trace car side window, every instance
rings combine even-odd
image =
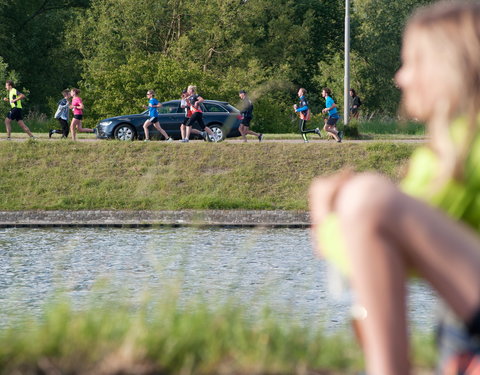
[[[206,112],[228,112],[226,109],[219,105],[211,103],[205,103],[205,102],[203,103]]]
[[[162,103],[162,107],[159,107],[158,109],[158,113],[161,114],[177,113],[178,107],[179,109],[179,104],[175,102],[171,103]]]

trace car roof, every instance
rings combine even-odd
[[[224,101],[213,100],[205,99],[204,101],[205,103],[222,104],[226,105],[229,104],[228,102]],[[163,103],[179,102],[182,100],[178,99],[174,99],[172,100],[164,101]]]

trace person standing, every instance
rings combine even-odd
[[[76,140],[76,135],[77,131],[81,133],[94,133],[95,131],[94,129],[84,128],[82,126],[83,115],[83,111],[84,107],[83,102],[79,95],[80,94],[80,90],[76,88],[73,88],[69,91],[72,98],[72,102],[70,106],[73,112],[73,117],[72,121],[70,125],[70,130],[73,142]]]
[[[260,143],[263,139],[263,134],[254,132],[250,128],[250,123],[253,118],[253,104],[249,98],[245,90],[239,90],[239,96],[242,101],[241,106],[241,113],[242,117],[240,126],[239,127],[239,131],[245,142],[247,142],[247,134],[250,134],[256,136]]]
[[[331,90],[328,88],[322,88],[322,97],[324,97],[326,101],[326,108],[322,109],[322,113],[328,113],[328,117],[325,121],[324,130],[328,133],[332,135],[336,141],[340,143],[343,137],[343,133],[337,130],[336,124],[339,118],[338,109],[337,111],[337,106],[331,96]]]
[[[357,119],[358,119],[359,115],[359,107],[360,107],[362,103],[360,98],[352,87],[349,92],[351,99],[351,104],[350,111],[352,118]]]
[[[158,112],[157,108],[161,107],[162,105],[155,97],[155,92],[152,90],[148,90],[146,95],[149,100],[148,105],[143,107],[149,110],[149,119],[146,120],[143,127],[145,133],[145,137],[144,141],[149,141],[149,133],[148,126],[152,125],[164,136],[165,140],[169,142],[173,141],[173,140],[160,125],[158,117]]]
[[[191,116],[190,105],[188,99],[188,94],[186,89],[182,91],[180,107],[185,110],[185,116],[180,126],[181,140],[179,141],[185,143],[189,142],[190,130],[186,125],[188,122]],[[188,128],[188,133],[187,135],[187,130]]]
[[[12,80],[7,80],[5,84],[6,89],[9,97],[5,97],[4,100],[10,103],[11,109],[8,113],[5,119],[5,122],[7,134],[7,140],[11,140],[11,123],[13,120],[17,122],[22,129],[29,135],[31,139],[35,139],[35,138],[30,130],[26,125],[23,120],[22,107],[22,101],[25,97],[24,94],[17,91]]]
[[[207,134],[211,136],[214,142],[217,142],[218,140],[215,134],[209,127],[205,126],[203,119],[203,112],[200,105],[204,100],[201,96],[197,94],[197,87],[193,85],[189,85],[187,89],[188,99],[187,99],[190,106],[190,110],[192,114],[186,125],[186,134],[188,138],[191,131],[195,131],[195,129],[192,129],[193,124],[198,123],[201,130],[200,133],[203,138],[207,141]]]
[[[308,139],[306,134],[313,133],[317,134],[321,136],[319,128],[311,129],[306,129],[306,123],[310,120],[311,114],[309,107],[308,101],[306,97],[306,92],[307,92],[305,88],[300,88],[297,94],[299,98],[299,105],[295,104],[294,107],[295,112],[299,115],[299,130],[302,136],[305,143],[308,143]]]
[[[49,130],[49,138],[51,138],[53,134],[57,133],[58,134],[62,134],[62,138],[67,138],[69,134],[69,126],[68,122],[69,118],[69,103],[68,99],[70,98],[70,91],[67,89],[62,91],[63,98],[58,102],[58,106],[54,118],[58,120],[62,130],[54,129]]]

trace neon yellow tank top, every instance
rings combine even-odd
[[[431,190],[439,169],[439,160],[433,151],[427,147],[420,147],[412,154],[407,175],[400,184],[400,189],[407,194],[415,197],[441,209],[454,219],[464,222],[480,233],[480,130],[475,137],[465,164],[464,181],[459,182],[452,179],[446,181],[441,188]],[[317,240],[321,247],[323,256],[330,262],[344,275],[350,275],[349,264],[345,249],[344,238],[337,215],[333,213],[326,217],[323,223],[319,227],[316,234]],[[465,119],[459,119],[451,125],[451,134],[455,142],[459,143],[463,137],[472,135],[467,133],[467,128]]]
[[[433,151],[425,147],[420,148],[415,151],[411,160],[408,173],[400,185],[401,189],[406,193],[441,209],[454,219],[464,222],[478,232],[480,232],[480,132],[476,135],[467,133],[467,125],[465,119],[458,119],[451,125],[451,135],[455,143],[459,144],[464,137],[475,136],[470,149],[464,168],[464,181],[457,181],[449,178],[439,189],[432,188],[439,169],[439,161]]]
[[[10,101],[14,99],[16,99],[18,94],[16,89],[14,88],[12,88],[9,92],[9,99]],[[22,108],[22,102],[23,101],[19,100],[15,102],[14,103],[10,102],[11,107],[14,108]]]

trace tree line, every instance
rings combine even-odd
[[[51,115],[62,89],[80,86],[86,107],[86,118],[93,122],[108,116],[140,112],[147,89],[155,89],[160,100],[175,99],[186,85],[196,84],[203,97],[238,103],[238,89],[246,89],[255,103],[255,116],[260,131],[292,131],[291,110],[298,87],[305,87],[315,114],[323,103],[320,95],[322,87],[330,87],[339,106],[343,107],[343,72],[344,0],[52,0],[0,0],[0,21],[4,28],[0,36],[0,78],[14,79],[19,89],[28,93],[27,110]],[[394,74],[400,65],[399,53],[404,22],[413,9],[431,1],[421,0],[390,1],[386,0],[351,0],[351,85],[361,94],[364,112],[394,116],[399,105],[399,92],[393,81]]]

